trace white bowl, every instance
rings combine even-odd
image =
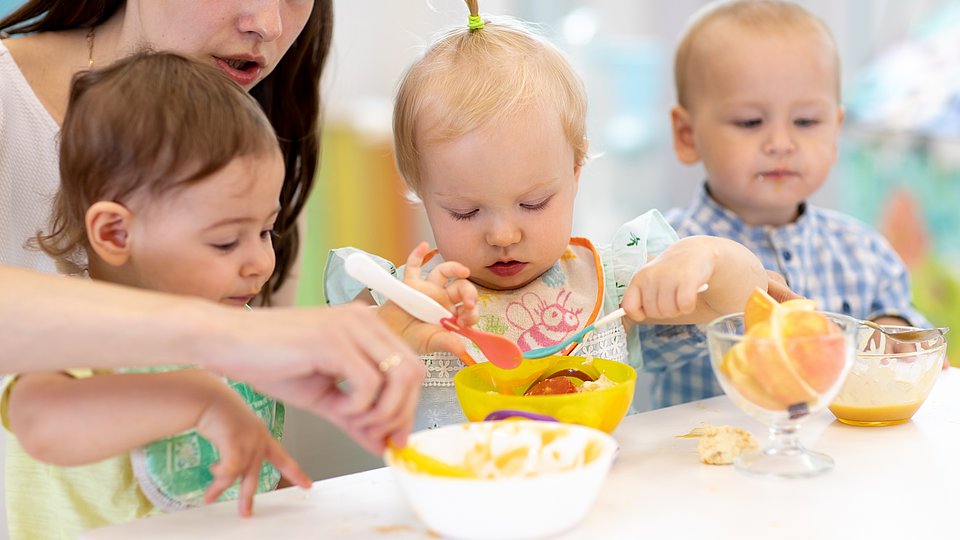
[[[447,537],[466,539],[515,539],[538,538],[557,534],[573,527],[582,520],[591,507],[608,473],[617,448],[615,440],[602,431],[579,425],[519,420],[448,425],[441,428],[414,433],[409,440],[409,445],[423,453],[451,464],[464,466],[468,452],[480,446],[493,447],[493,455],[519,447],[535,448],[544,433],[562,430],[562,437],[555,440],[548,450],[528,457],[525,463],[525,474],[487,478],[460,478],[427,474],[411,470],[388,449],[383,458],[393,471],[407,500],[419,518],[429,529]],[[589,446],[595,457],[584,464],[584,452]]]

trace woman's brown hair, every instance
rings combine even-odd
[[[262,292],[264,304],[270,304],[271,293],[283,285],[295,261],[300,240],[296,222],[311,191],[319,165],[320,149],[320,80],[332,39],[333,11],[332,0],[315,0],[311,15],[303,30],[271,74],[253,88],[250,93],[262,107],[277,134],[285,162],[286,174],[280,200],[281,210],[275,229],[278,236],[274,245],[276,253],[276,270]],[[96,26],[107,21],[127,0],[30,0],[0,22],[0,32],[15,34],[50,31]]]

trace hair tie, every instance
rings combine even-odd
[[[480,29],[484,27],[484,22],[482,18],[479,14],[477,15],[472,15],[472,14],[468,16],[468,28],[472,30],[476,30]]]

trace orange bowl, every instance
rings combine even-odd
[[[605,359],[581,357],[553,356],[540,359],[526,359],[517,368],[510,370],[501,369],[488,362],[467,367],[456,374],[454,382],[457,395],[466,417],[471,421],[482,421],[492,414],[496,416],[503,411],[508,412],[500,416],[510,416],[509,410],[547,416],[561,422],[584,425],[612,433],[628,411],[633,398],[636,382],[636,371],[630,365]],[[594,377],[603,375],[614,384],[605,388],[569,394],[549,395],[523,395],[525,391],[541,377],[566,369],[576,369]]]

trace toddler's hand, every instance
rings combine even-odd
[[[218,380],[219,388],[213,383],[209,402],[201,412],[195,429],[216,447],[220,454],[220,460],[209,469],[215,478],[203,496],[207,503],[212,502],[239,479],[241,483],[238,499],[239,514],[246,517],[252,514],[253,498],[256,493],[261,468],[264,461],[272,463],[280,473],[294,484],[304,488],[310,488],[311,480],[271,435],[266,426],[250,409],[241,397],[225,384]]]
[[[429,273],[426,279],[421,278],[421,265],[430,247],[424,242],[417,246],[408,257],[404,274],[404,283],[426,294],[441,304],[456,316],[458,325],[462,327],[471,326],[477,322],[479,317],[476,305],[478,294],[476,287],[466,279],[469,275],[469,269],[457,262],[449,261],[441,263]],[[439,326],[426,323],[415,319],[390,301],[380,309],[381,317],[416,351],[420,354],[431,352],[446,351],[459,355],[465,352],[465,346],[457,336]]]
[[[780,273],[770,270],[766,270],[768,276],[767,291],[770,296],[775,299],[779,304],[789,300],[804,298],[803,296],[796,293],[789,288],[784,277]]]
[[[871,336],[867,346],[873,350],[887,354],[915,353],[920,352],[920,346],[915,343],[904,343],[891,338],[882,338],[879,331],[875,330]],[[872,321],[882,326],[911,326],[909,322],[904,319],[897,317],[880,317]],[[943,360],[942,369],[946,370],[950,368],[949,358],[945,356]],[[884,343],[883,351],[880,351],[879,343]],[[911,360],[903,359],[903,363]]]
[[[667,320],[692,313],[697,307],[698,289],[709,281],[714,272],[718,255],[715,250],[702,243],[699,238],[685,238],[674,244],[635,273],[624,295],[621,305],[630,319],[635,322],[640,322],[648,319]]]

